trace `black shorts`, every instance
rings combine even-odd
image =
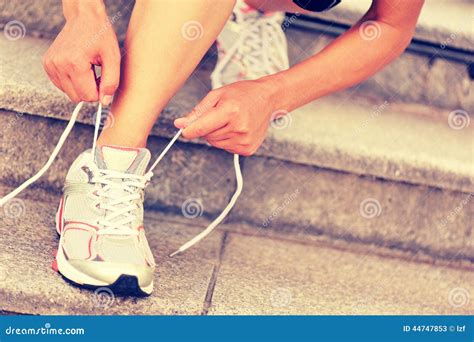
[[[322,12],[330,9],[334,7],[339,4],[341,0],[293,0],[294,3],[305,10],[317,12]]]

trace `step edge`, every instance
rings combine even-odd
[[[370,176],[393,181],[463,192],[474,192],[474,174],[467,172],[455,172],[443,168],[438,165],[432,165],[434,169],[439,170],[443,177],[436,177],[427,179],[424,171],[428,169],[426,165],[404,164],[410,174],[407,178],[402,174],[397,174],[399,163],[393,158],[387,161],[381,161],[368,155],[360,154],[355,158],[345,149],[322,150],[319,155],[345,156],[344,163],[328,162],[319,158],[311,159],[300,157],[310,151],[313,156],[319,154],[314,152],[313,146],[280,139],[270,134],[262,146],[255,154],[257,157],[270,158],[311,167],[330,169],[335,171],[351,173],[363,176]],[[20,109],[14,101],[13,106],[3,99],[4,95],[0,90],[0,110],[36,117],[41,117],[56,120],[69,121],[66,117],[56,112],[38,113],[42,111],[47,112],[42,108],[36,108],[30,105]],[[161,119],[161,125],[155,125],[151,134],[152,137],[170,139],[175,133],[172,122]],[[92,114],[95,110],[94,105],[86,104],[84,111],[87,115],[81,114],[76,122],[92,126]],[[55,110],[68,109],[73,107],[63,96],[55,96],[51,101],[55,106]],[[281,155],[276,151],[289,144],[297,150],[303,152],[296,155]],[[180,138],[180,142],[209,146],[202,140],[190,141]],[[362,158],[366,164],[370,160],[370,165],[360,166]],[[331,158],[332,160],[340,160],[337,158]]]

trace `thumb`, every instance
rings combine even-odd
[[[99,97],[103,105],[107,105],[110,104],[113,95],[117,89],[119,84],[120,76],[120,54],[117,52],[113,52],[113,50],[104,51],[104,52],[101,56],[102,63],[101,66],[101,76],[99,86]]]
[[[199,104],[195,106],[193,110],[184,116],[175,120],[174,123],[177,128],[185,128],[195,121],[200,117],[208,112],[217,105],[220,98],[221,92],[218,90],[213,90],[208,93],[199,103]]]

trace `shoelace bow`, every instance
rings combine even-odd
[[[124,190],[131,190],[132,187],[144,188],[153,175],[153,170],[163,158],[182,133],[180,129],[160,154],[144,176],[133,175],[137,177],[128,174],[125,178],[123,173],[100,169],[95,163],[95,153],[102,111],[102,105],[100,102],[97,109],[91,158],[91,165],[95,166],[102,176],[96,176],[95,181],[104,184],[110,188],[116,186],[116,183],[111,184],[111,178],[115,177],[119,177],[128,179],[128,183],[121,188]],[[84,103],[80,102],[75,108],[67,125],[54,149],[45,165],[33,176],[7,195],[0,199],[0,206],[2,206],[40,178],[49,168],[52,164],[60,151],[72,129],[82,108]],[[171,257],[188,249],[209,235],[223,220],[228,214],[235,204],[243,188],[243,180],[239,160],[239,155],[234,154],[234,166],[237,185],[236,190],[229,202],[220,215],[213,220],[202,232],[184,244],[177,250],[170,255]],[[119,229],[131,219],[132,201],[137,199],[138,193],[135,193],[126,200],[122,197],[120,204],[125,204],[128,206],[119,208],[119,202],[114,202],[108,203],[107,208],[112,212],[107,221],[100,221],[107,226],[102,233],[122,234],[124,233]],[[107,222],[114,218],[118,217],[125,214],[125,218],[116,222]],[[106,196],[105,191],[99,195]]]

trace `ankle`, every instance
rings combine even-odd
[[[108,145],[115,146],[127,147],[138,148],[143,148],[146,146],[147,138],[142,136],[130,134],[121,134],[118,132],[114,132],[111,128],[102,131],[97,141],[97,145],[100,146]]]

